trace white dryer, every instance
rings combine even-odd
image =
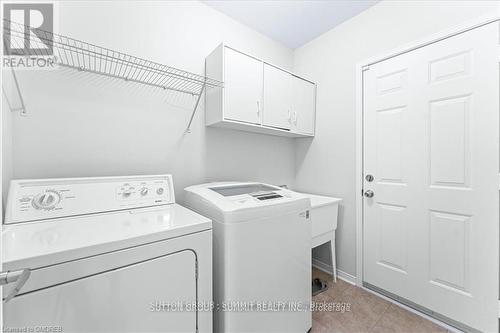
[[[311,296],[311,226],[309,218],[310,200],[306,196],[286,189],[259,183],[226,182],[197,185],[186,188],[186,206],[213,220],[214,280],[214,331],[235,333],[246,332],[288,332],[305,333],[311,329],[312,319],[310,310]]]
[[[148,176],[28,180],[16,180],[11,182],[4,229],[2,234],[4,270],[14,271],[29,270],[32,274],[15,297],[4,303],[3,327],[11,331],[25,329],[29,332],[212,332],[212,314],[196,305],[212,302],[212,233],[210,220],[175,203],[171,175]],[[7,298],[15,292],[10,284],[4,287],[3,294]]]

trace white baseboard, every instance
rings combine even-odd
[[[464,333],[464,332],[439,320],[435,318],[431,317],[426,314],[408,306],[384,295],[379,293],[376,291],[369,289],[365,287],[361,287],[362,289],[379,297],[406,310],[432,322],[444,328],[449,332],[454,333]]]
[[[329,264],[323,262],[319,260],[312,258],[312,266],[318,269],[331,275],[332,275],[333,271],[333,267]]]
[[[341,270],[338,270],[337,268],[337,277],[353,285],[356,285],[357,278],[354,276]]]
[[[333,274],[333,268],[331,265],[314,258],[312,260],[312,266],[331,275]],[[337,277],[351,284],[356,285],[356,277],[352,275],[341,270],[337,269]]]

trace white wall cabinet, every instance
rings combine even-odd
[[[224,89],[209,89],[206,93],[206,125],[288,137],[314,137],[315,117],[316,85],[312,82],[302,78],[290,72],[222,44],[206,58],[206,75],[211,78],[220,80],[224,82]]]
[[[291,112],[292,102],[292,75],[287,72],[268,64],[264,64],[264,91],[263,95],[264,103],[263,125],[287,130],[291,130],[292,119]]]
[[[292,99],[291,116],[292,128],[295,132],[313,135],[314,133],[315,119],[316,85],[308,81],[297,78],[292,81]]]
[[[227,81],[225,99],[225,118],[255,124],[261,124],[262,115],[260,111],[262,104],[262,91],[263,69],[263,63],[254,58],[249,57],[237,51],[230,49],[225,49],[225,81]]]

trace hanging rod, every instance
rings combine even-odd
[[[4,43],[11,45],[11,49],[15,49],[15,56],[38,56],[43,57],[47,56],[46,52],[42,52],[48,45],[52,45],[55,63],[60,66],[128,81],[191,95],[196,99],[193,111],[187,129],[188,133],[199,103],[201,96],[206,89],[217,88],[223,88],[222,82],[200,75],[131,55],[72,38],[4,19]],[[30,36],[29,31],[33,31],[38,38],[32,38],[29,42],[31,50],[25,50],[25,36]]]

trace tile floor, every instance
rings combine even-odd
[[[312,333],[429,333],[448,332],[445,328],[439,326],[423,318],[373,294],[339,279],[337,279],[337,283],[333,283],[331,275],[313,268],[313,278],[320,278],[327,281],[330,288],[326,291],[314,297],[312,301],[319,302],[330,302],[350,304],[350,311],[317,311],[313,312],[313,326]]]

